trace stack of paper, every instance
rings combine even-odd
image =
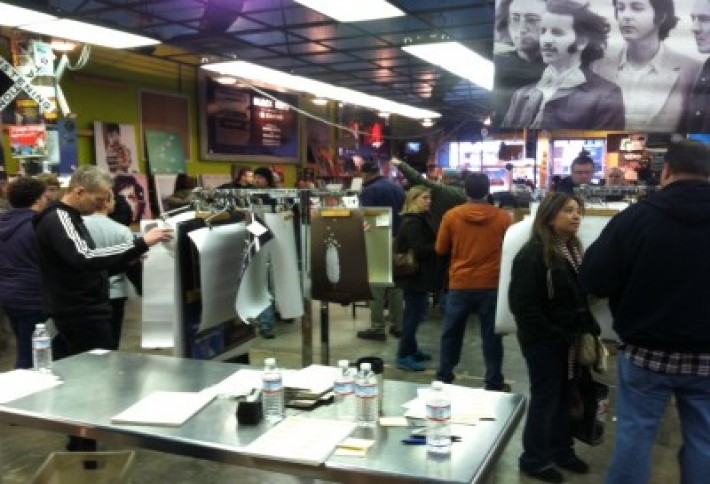
[[[481,389],[476,389],[448,384],[444,386],[451,399],[451,423],[469,425],[474,425],[480,420],[495,420],[495,416],[494,403],[491,397],[491,393]],[[418,391],[418,397],[402,405],[406,408],[405,417],[420,419],[426,419],[426,405],[431,389],[429,388],[420,388]]]
[[[54,387],[63,383],[56,375],[37,372],[32,370],[20,369],[0,374],[0,405],[46,389]]]
[[[338,444],[342,442],[357,427],[354,422],[306,418],[300,417],[288,417],[262,435],[244,449],[244,454],[312,465],[322,464],[330,455]]]
[[[180,426],[209,403],[215,396],[207,392],[180,392],[158,391],[147,396],[112,418],[111,422],[115,424],[173,426]]]

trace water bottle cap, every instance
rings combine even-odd
[[[435,390],[443,390],[444,386],[443,382],[439,381],[433,381],[432,384],[432,388]]]
[[[360,369],[362,371],[371,371],[371,363],[367,362],[363,362],[362,364],[361,362]]]
[[[338,367],[342,369],[343,368],[348,368],[349,366],[349,361],[345,359],[343,359],[338,361]]]
[[[265,359],[265,365],[270,366],[275,366],[276,364],[276,359],[272,357]]]

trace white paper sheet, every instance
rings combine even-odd
[[[490,392],[481,389],[477,389],[445,384],[444,387],[451,400],[451,422],[455,424],[470,425],[474,425],[480,420],[495,420],[494,401]],[[402,405],[407,409],[404,415],[409,418],[426,419],[426,405],[431,389],[427,387],[418,389],[418,397]]]
[[[236,310],[240,318],[246,322],[258,317],[271,303],[271,296],[268,289],[268,262],[271,256],[271,247],[273,247],[273,239],[266,243],[256,255],[252,257],[243,277],[239,283],[236,300]]]
[[[61,379],[56,375],[41,373],[32,370],[22,369],[18,369],[0,374],[0,404],[4,404],[40,391],[55,387],[63,383]]]
[[[217,397],[235,397],[247,395],[254,389],[258,389],[262,387],[262,370],[242,369],[237,371],[228,377],[216,384],[203,390],[202,392],[211,394]]]
[[[290,388],[294,388],[306,390],[312,393],[319,394],[326,392],[333,387],[333,383],[339,372],[339,369],[335,367],[313,364],[305,368],[297,370],[283,372],[283,378],[284,386]]]
[[[172,426],[179,426],[183,424],[191,417],[198,412],[212,400],[215,396],[207,392],[179,392],[159,391],[150,394],[111,419],[111,423],[118,424],[141,425]]]
[[[190,231],[188,235],[194,244],[199,254],[200,276],[202,303],[202,310],[199,330],[204,331],[212,327],[237,317],[235,303],[239,281],[239,273],[243,260],[246,232],[245,224],[241,222]]]
[[[350,435],[356,427],[355,422],[306,418],[302,417],[288,417],[262,435],[244,449],[244,454],[312,465],[319,465],[326,461],[337,445]]]
[[[271,264],[270,268],[274,289],[274,296],[276,304],[282,318],[287,319],[301,317],[304,313],[303,296],[298,265],[298,260],[292,214],[288,213],[291,218],[287,218],[285,213],[264,214],[265,221],[269,229],[274,235]]]

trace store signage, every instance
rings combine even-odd
[[[38,74],[42,67],[33,67],[24,75],[8,62],[4,58],[0,57],[0,72],[4,73],[14,84],[4,93],[0,97],[0,111],[4,110],[21,92],[27,93],[32,99],[38,103],[43,112],[51,112],[55,110],[54,104],[44,96],[32,85],[32,81]]]

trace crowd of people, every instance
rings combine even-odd
[[[710,415],[707,404],[710,393],[710,334],[703,329],[710,314],[707,285],[702,283],[709,260],[705,248],[710,241],[710,149],[698,141],[675,141],[668,150],[660,178],[661,192],[617,214],[586,253],[578,237],[585,203],[573,193],[574,187],[592,182],[594,162],[585,152],[573,161],[571,174],[542,200],[535,213],[529,240],[514,257],[507,297],[517,326],[517,337],[529,373],[530,395],[519,466],[522,473],[544,482],[564,482],[560,469],[579,474],[589,473],[589,465],[575,454],[572,433],[572,394],[576,375],[593,371],[578,360],[578,343],[582,334],[600,335],[601,330],[590,309],[590,296],[609,297],[616,334],[620,337],[616,444],[607,483],[647,483],[650,475],[653,444],[670,397],[677,400],[684,440],[679,456],[683,482],[700,483],[710,468],[710,448],[705,444],[710,431]],[[483,173],[469,173],[462,182],[452,174],[439,182],[427,179],[399,160],[392,160],[412,185],[406,193],[369,166],[360,201],[390,207],[401,216],[395,224],[394,252],[413,251],[419,263],[419,273],[396,278],[394,291],[403,290],[402,332],[395,360],[398,368],[408,371],[423,371],[431,357],[416,341],[417,326],[426,318],[430,294],[439,292],[444,314],[436,379],[452,383],[462,350],[467,317],[472,313],[479,315],[486,390],[509,391],[503,376],[503,347],[494,327],[503,238],[511,222],[509,215],[488,203],[489,181]],[[357,333],[359,338],[385,340],[385,326],[377,308],[370,329]],[[613,187],[624,183],[622,170],[611,168],[606,183]],[[390,309],[397,313],[398,298],[389,297]]]
[[[530,236],[513,260],[507,297],[517,326],[517,338],[529,373],[530,397],[519,465],[525,475],[547,482],[563,482],[559,468],[585,475],[590,466],[576,455],[573,445],[570,400],[574,375],[579,371],[577,344],[582,333],[601,334],[589,306],[589,296],[609,298],[616,333],[620,338],[616,445],[607,483],[641,483],[649,480],[654,439],[671,395],[677,400],[684,440],[679,459],[684,482],[701,482],[709,467],[710,399],[710,334],[707,330],[710,294],[705,280],[710,242],[710,149],[699,141],[685,140],[670,144],[660,177],[661,191],[616,215],[586,252],[578,237],[585,203],[573,191],[574,186],[591,182],[594,161],[583,154],[572,162],[571,176],[543,199],[535,211]],[[444,171],[441,181],[423,177],[404,161],[391,160],[408,182],[407,190],[381,173],[379,164],[367,161],[362,167],[364,182],[360,197],[361,206],[392,208],[393,252],[412,252],[419,265],[415,273],[395,278],[395,286],[372,291],[370,328],[357,332],[357,338],[379,341],[387,340],[386,306],[391,316],[389,334],[400,338],[395,359],[397,368],[407,371],[424,371],[433,357],[417,343],[417,328],[427,317],[432,293],[444,311],[436,379],[453,383],[464,347],[464,334],[469,315],[477,314],[481,333],[485,390],[510,391],[505,381],[502,337],[494,331],[503,242],[512,221],[510,214],[490,203],[490,180],[485,174]],[[82,166],[75,172],[63,193],[51,177],[20,177],[7,186],[8,210],[0,214],[0,301],[17,339],[17,368],[31,368],[31,334],[35,324],[50,318],[57,333],[52,345],[57,359],[95,348],[118,348],[126,293],[124,273],[154,244],[171,239],[171,230],[156,228],[137,238],[124,226],[108,218],[117,199],[110,176],[94,166]],[[276,188],[277,178],[270,168],[240,171],[230,187]],[[260,316],[260,335],[273,339],[274,305]],[[94,450],[94,441],[72,437],[66,447],[71,450]],[[624,174],[611,168],[607,184],[621,183]]]

